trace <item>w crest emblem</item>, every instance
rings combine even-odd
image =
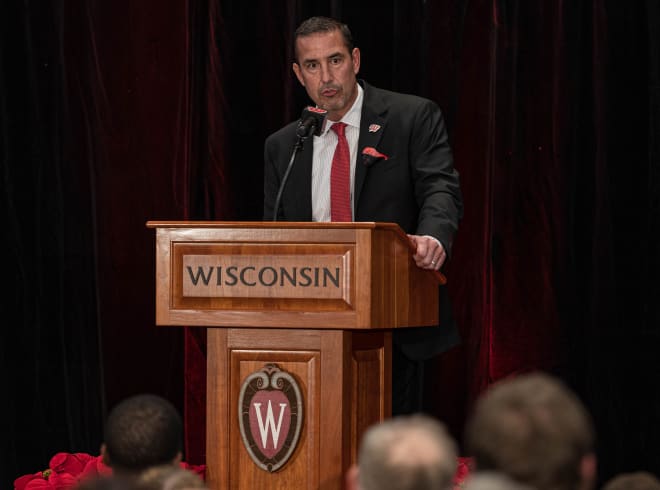
[[[257,466],[266,471],[273,472],[281,468],[289,459],[297,445],[302,425],[303,409],[301,393],[298,385],[291,375],[281,370],[274,364],[267,364],[259,371],[253,373],[246,378],[241,387],[238,402],[239,423],[242,440],[248,453]]]

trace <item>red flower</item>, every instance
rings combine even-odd
[[[185,462],[181,462],[180,464],[181,468],[191,471],[195,473],[203,479],[205,479],[205,465],[192,465]]]
[[[57,473],[53,472],[48,479],[48,483],[52,486],[47,487],[54,490],[68,490],[73,488],[78,484],[78,479],[74,476],[70,474],[66,473]],[[25,490],[29,490],[29,487]]]
[[[70,474],[66,473],[61,473],[57,474],[53,473],[49,479],[49,481],[52,485],[55,490],[67,490],[75,487],[78,483],[78,479],[74,476]]]
[[[40,490],[38,489],[52,490],[53,488],[48,480],[43,478],[37,479],[32,480],[25,486],[25,490]]]
[[[74,487],[78,481],[75,477],[67,473],[59,474],[49,470],[32,475],[27,475],[18,479],[14,483],[16,490],[68,490]],[[29,479],[25,477],[36,477]]]
[[[37,472],[37,473],[25,475],[18,478],[14,481],[14,490],[24,490],[30,481],[36,479],[44,480],[43,472]]]
[[[90,459],[86,464],[79,476],[79,480],[101,476],[108,476],[112,474],[112,469],[104,464],[101,456],[97,456]]]
[[[94,459],[91,455],[84,453],[73,453],[75,454],[60,452],[51,458],[49,466],[55,473],[67,473],[76,476],[82,472],[88,462]]]
[[[456,472],[454,476],[453,483],[455,489],[462,488],[463,484],[469,475],[472,467],[472,458],[460,457],[458,459],[458,463]]]
[[[73,487],[78,483],[78,479],[74,476],[67,473],[59,473],[51,472],[47,480],[35,479],[37,480],[32,480],[25,486],[25,490],[47,489],[48,490],[68,490]]]

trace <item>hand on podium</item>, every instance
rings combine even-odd
[[[446,251],[440,241],[430,236],[408,235],[414,248],[414,253],[413,257],[418,267],[425,269],[438,271],[441,268],[447,257]]]

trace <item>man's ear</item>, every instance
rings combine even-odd
[[[105,443],[103,443],[100,448],[100,456],[101,454],[103,464],[109,467],[111,467],[111,462],[108,454],[107,447]]]
[[[292,63],[292,68],[298,80],[304,88],[305,84],[303,78],[302,78],[300,66],[295,62]]]
[[[348,490],[359,490],[359,484],[358,480],[359,472],[357,465],[353,464],[349,469],[346,474],[345,478],[346,488]]]
[[[352,51],[351,56],[353,67],[354,74],[358,74],[360,67],[360,52],[359,48],[355,47]]]

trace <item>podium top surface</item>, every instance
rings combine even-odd
[[[282,221],[176,221],[161,221],[151,220],[146,223],[147,228],[180,228],[184,227],[197,228],[264,228],[287,229],[303,228],[304,229],[316,229],[320,228],[327,229],[373,229],[378,228],[389,229],[399,233],[405,235],[403,231],[396,223],[376,222],[304,222]]]

